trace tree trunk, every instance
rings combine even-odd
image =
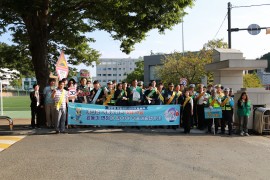
[[[48,56],[48,39],[47,20],[47,16],[43,14],[44,15],[40,15],[37,13],[33,13],[32,15],[24,18],[24,21],[26,25],[28,35],[30,42],[29,48],[32,56],[32,61],[34,68],[37,81],[40,87],[40,90],[42,93],[44,88],[48,82],[49,77]]]

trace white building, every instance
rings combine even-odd
[[[123,82],[121,81],[127,77],[127,74],[131,73],[136,67],[136,66],[135,62],[139,61],[139,59],[125,58],[101,58],[100,60],[99,58],[100,65],[99,63],[96,67],[96,72],[97,76],[92,80],[98,80],[102,86],[106,85],[108,81],[111,81],[116,80],[117,83],[121,82]]]
[[[19,71],[15,70],[11,70],[7,68],[1,68],[0,71],[0,79],[2,83],[2,86],[6,88],[6,87],[10,86],[10,82],[15,78],[17,78],[17,76],[19,73]]]

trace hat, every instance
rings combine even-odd
[[[109,82],[106,84],[111,85],[113,84],[112,81],[107,81]]]
[[[139,81],[138,84],[138,86],[143,86],[143,82],[141,81]]]
[[[224,87],[224,91],[225,91],[229,92],[230,90],[230,89],[226,87],[225,89]]]
[[[221,88],[221,84],[216,84],[215,87]]]
[[[96,80],[92,83],[95,84],[99,84],[99,82],[100,81]]]
[[[195,88],[195,84],[190,84],[189,87],[191,88]]]
[[[173,83],[169,83],[168,86],[174,86],[174,84]]]

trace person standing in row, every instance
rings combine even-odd
[[[204,84],[200,84],[198,87],[198,92],[195,94],[197,114],[198,128],[198,129],[202,130],[206,127],[207,123],[206,124],[205,119],[204,108],[206,107],[208,100],[209,96],[210,98],[210,94],[208,94],[205,90],[204,92],[203,85]]]
[[[145,91],[143,97],[144,95],[144,104],[147,105],[154,105],[155,103],[156,92],[156,88],[154,88],[152,83],[149,83],[149,86],[147,90]]]
[[[105,98],[105,100],[103,104],[104,105],[115,105],[115,101],[114,97],[115,91],[114,86],[112,82],[113,81],[109,81],[107,84],[107,88],[105,92],[104,90]]]
[[[239,121],[239,127],[240,135],[242,136],[247,135],[245,136],[249,136],[247,126],[248,122],[248,118],[250,114],[251,106],[251,104],[249,100],[248,96],[246,92],[242,92],[242,93],[237,103],[238,109],[237,113]]]
[[[91,90],[90,95],[90,102],[91,104],[95,104],[102,105],[103,104],[104,96],[105,96],[104,93],[103,89],[101,88],[98,80],[95,80],[93,83],[94,88]]]
[[[165,102],[165,98],[164,100],[165,94],[165,90],[163,88],[163,83],[159,83],[157,88],[155,101],[155,105],[163,105]]]
[[[233,112],[234,100],[233,98],[229,96],[229,88],[224,88],[224,95],[221,100],[222,101],[221,108],[222,106],[222,111],[221,128],[221,134],[225,134],[226,121],[228,124],[228,131],[229,129],[228,135],[231,135],[232,133],[232,125],[233,121],[232,116],[233,118]]]
[[[80,85],[77,88],[77,102],[80,103],[89,103],[90,99],[89,100],[90,94],[90,90],[87,85],[87,79],[84,77],[82,77],[80,81]]]
[[[136,80],[135,78],[132,82],[132,84],[128,90],[127,88],[128,92],[129,102],[131,106],[134,106],[141,105],[143,99],[143,95],[142,88],[138,86],[137,78]]]
[[[212,89],[211,91],[211,95],[208,100],[208,104],[209,108],[219,108],[221,105],[221,100],[217,94],[216,89]],[[220,118],[215,118],[214,121],[215,129],[215,133],[216,135],[218,131],[219,119]],[[211,133],[211,129],[213,124],[213,120],[212,119],[208,119],[208,133]]]
[[[46,123],[48,128],[53,128],[55,124],[55,120],[54,105],[54,101],[52,97],[51,97],[53,90],[54,92],[55,86],[55,79],[50,78],[49,81],[49,85],[45,87],[43,91],[44,99],[45,99],[44,101],[46,117]]]
[[[63,81],[59,81],[58,88],[54,90],[53,91],[51,96],[54,100],[55,104],[55,114],[56,120],[55,127],[56,133],[65,133],[65,125],[67,108],[68,98],[68,92],[64,89],[64,85],[65,85]]]
[[[34,91],[30,93],[30,97],[31,103],[30,108],[31,106],[31,126],[33,130],[35,127],[40,128],[41,124],[41,115],[43,107],[43,103],[44,104],[42,95],[39,91],[39,85],[35,84],[33,86]]]
[[[123,84],[124,86],[125,82],[121,83],[118,83],[117,86],[117,90],[116,90],[114,95],[115,105],[118,106],[128,106],[128,100],[127,91],[123,89]]]
[[[182,116],[183,125],[184,129],[184,133],[186,134],[190,133],[191,124],[193,112],[193,100],[190,96],[190,94],[189,90],[186,90],[184,93],[184,100],[182,106],[183,111],[181,112],[183,113]]]

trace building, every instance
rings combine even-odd
[[[153,80],[159,81],[157,80],[160,80],[156,77],[155,72],[155,67],[160,66],[162,65],[162,61],[165,57],[165,55],[160,54],[156,55],[144,56],[144,84],[148,84]]]
[[[31,90],[33,89],[33,85],[37,83],[37,81],[35,77],[31,77],[33,78],[22,78],[22,89],[24,90],[28,90],[26,91]]]
[[[99,80],[99,81],[102,86],[106,85],[108,81],[111,81],[116,80],[117,83],[122,82],[127,76],[130,73],[136,68],[136,64],[135,63],[139,61],[139,59],[125,58],[102,58],[98,60],[100,62],[96,67],[96,72],[97,76],[94,78],[93,76],[93,80]]]
[[[0,71],[0,78],[3,88],[8,88],[10,86],[10,82],[14,79],[18,77],[17,76],[19,73],[19,71],[15,70],[11,70],[7,68],[1,68]]]

